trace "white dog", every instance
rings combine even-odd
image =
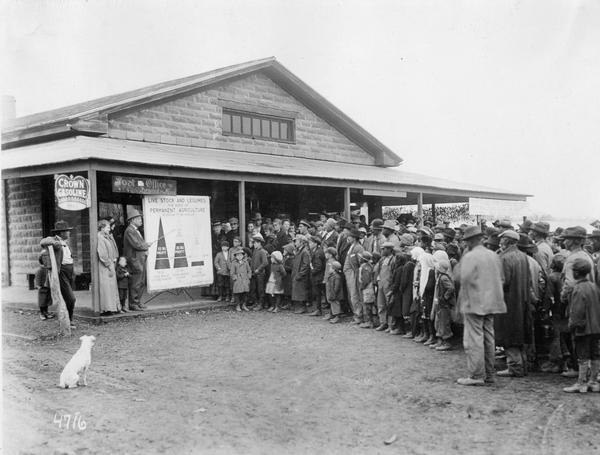
[[[81,346],[64,368],[61,374],[59,387],[64,388],[74,388],[78,386],[81,379],[84,386],[87,386],[87,371],[91,363],[91,351],[96,339],[94,336],[85,335],[80,337],[81,342]]]

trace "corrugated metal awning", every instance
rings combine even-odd
[[[88,160],[114,162],[143,166],[151,166],[255,175],[263,178],[266,183],[271,177],[278,176],[305,180],[308,185],[313,180],[339,182],[339,186],[347,186],[360,189],[382,189],[397,192],[419,192],[449,196],[474,197],[514,200],[525,200],[528,195],[497,189],[466,184],[404,171],[398,168],[387,168],[365,165],[360,165],[259,153],[164,144],[97,137],[79,136],[72,138],[2,150],[2,170],[7,171],[63,163]]]

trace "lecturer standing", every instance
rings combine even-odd
[[[146,242],[139,231],[139,228],[143,225],[141,214],[136,209],[132,209],[128,214],[127,220],[128,224],[124,234],[123,247],[124,254],[127,260],[130,270],[129,293],[129,302],[130,310],[139,311],[146,309],[146,305],[141,302],[141,298],[145,288],[145,272],[148,249],[151,244]]]

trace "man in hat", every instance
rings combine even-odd
[[[307,220],[303,219],[298,223],[298,233],[299,233],[306,236],[309,235],[308,230],[311,226],[309,222]]]
[[[524,345],[532,343],[532,321],[530,291],[531,276],[528,260],[526,254],[520,251],[517,246],[520,238],[519,234],[513,230],[507,230],[499,234],[501,251],[499,255],[502,265],[504,280],[503,286],[505,303],[507,309],[507,313],[495,319],[496,342],[505,348],[508,369],[498,372],[498,376],[513,377],[523,377],[527,372],[527,357]]]
[[[438,233],[434,234],[432,246],[432,250],[435,251],[439,250],[446,251],[446,246],[444,233],[438,232]]]
[[[573,275],[573,263],[580,258],[589,262],[593,270],[594,265],[591,257],[583,249],[583,245],[587,235],[587,231],[580,226],[566,228],[561,235],[568,253],[563,269],[564,282],[561,294],[561,300],[565,303],[569,303],[573,287],[576,281]],[[586,278],[594,284],[595,278],[591,272]]]
[[[264,301],[266,281],[266,270],[269,264],[268,254],[263,247],[265,241],[263,237],[260,233],[256,233],[251,239],[253,247],[250,263],[252,274],[250,284],[250,301],[254,303],[253,310],[256,311],[260,311],[264,306]]]
[[[537,251],[536,258],[544,270],[546,274],[549,274],[551,262],[554,254],[550,245],[547,240],[550,226],[547,222],[540,221],[532,224],[529,230],[529,235],[537,247]]]
[[[497,227],[500,231],[500,233],[501,233],[508,230],[514,230],[514,229],[510,220],[506,219],[505,219],[501,221],[500,221]]]
[[[363,311],[358,282],[358,272],[360,265],[358,254],[365,251],[359,241],[360,237],[360,233],[357,228],[352,228],[347,235],[347,242],[349,246],[345,255],[345,259],[343,263],[343,272],[346,279],[346,283],[348,294],[348,299],[354,315],[353,323],[358,324],[362,323],[362,317]]]
[[[67,222],[60,220],[55,223],[55,227],[51,232],[55,235],[41,239],[40,246],[44,248],[52,247],[55,253],[60,289],[61,294],[65,303],[68,312],[71,328],[75,328],[73,321],[73,313],[76,300],[71,284],[73,279],[73,271],[74,261],[68,241],[73,228],[68,226]]]
[[[385,242],[389,242],[396,246],[400,246],[400,242],[397,234],[399,230],[397,223],[393,220],[385,220],[382,226],[382,233],[385,238]]]
[[[468,377],[457,379],[458,384],[465,385],[481,385],[494,382],[495,341],[494,324],[494,315],[499,315],[506,312],[506,306],[503,298],[502,281],[502,271],[500,261],[496,254],[482,246],[483,234],[479,226],[471,226],[464,229],[463,238],[468,247],[467,251],[461,259],[457,276],[460,286],[458,298],[459,311],[464,315],[464,324],[463,341],[467,362]]]
[[[263,221],[261,213],[257,212],[256,212],[252,218],[252,222],[253,222],[255,228],[255,232],[258,233],[264,234],[263,225]]]
[[[519,225],[519,233],[528,234],[529,234],[530,231],[533,225],[532,221],[528,219],[525,219],[521,225]]]
[[[337,249],[337,255],[338,261],[342,264],[344,264],[346,257],[347,252],[351,244],[348,240],[349,233],[355,228],[351,223],[347,222],[338,222],[338,228],[341,228],[341,231],[338,237],[336,249]]]
[[[152,244],[145,241],[139,230],[143,223],[141,214],[135,209],[130,209],[127,220],[128,224],[124,234],[124,255],[127,259],[130,271],[129,290],[129,304],[130,310],[137,311],[141,311],[147,307],[140,301],[145,287],[146,260],[147,260],[148,249]]]
[[[591,241],[592,260],[593,260],[595,268],[595,273],[594,273],[596,285],[600,288],[600,229],[595,229],[588,237]]]
[[[310,275],[311,289],[311,298],[314,303],[315,310],[308,315],[310,316],[322,316],[322,306],[321,302],[324,288],[324,284],[325,264],[326,262],[324,253],[321,247],[322,240],[318,235],[308,237],[308,247],[311,261],[310,264],[311,271]]]
[[[240,233],[239,228],[239,221],[236,217],[231,217],[228,221],[228,223],[230,228],[231,229],[226,232],[225,231],[226,239],[230,245],[233,245],[233,241],[234,237],[239,237]]]
[[[382,233],[382,229],[384,224],[383,220],[378,218],[372,219],[371,228],[371,234],[365,240],[363,244],[364,250],[372,253],[376,252],[381,254],[381,245],[385,242],[385,238]]]
[[[225,236],[223,235],[222,228],[222,223],[218,220],[214,220],[212,223],[212,243],[213,257],[215,257],[221,249],[221,243],[226,240]]]
[[[293,305],[299,305],[294,312],[296,314],[302,314],[306,312],[306,303],[310,297],[310,255],[307,249],[307,237],[301,234],[297,234],[294,240],[295,249],[295,253],[292,264],[291,276],[292,284],[292,297]]]
[[[324,225],[324,229],[322,235],[322,245],[329,247],[337,247],[338,233],[335,228],[336,228],[336,221],[332,218],[328,218]]]
[[[395,247],[393,243],[389,242],[384,242],[382,246],[381,258],[376,264],[374,272],[374,280],[377,284],[377,292],[376,301],[379,324],[376,330],[381,331],[387,330],[390,326],[388,324],[388,310],[393,298],[392,292],[393,282],[393,270],[395,261],[395,257],[393,253],[394,248],[401,248]]]

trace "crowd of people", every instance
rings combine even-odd
[[[460,385],[481,385],[494,382],[496,376],[523,377],[533,370],[577,378],[576,384],[564,388],[565,392],[600,392],[600,229],[589,234],[580,226],[550,231],[549,223],[524,221],[517,229],[507,220],[493,222],[493,226],[464,224],[452,229],[447,223],[415,223],[410,219],[389,220],[375,219],[367,226],[364,217],[355,216],[349,221],[324,215],[315,221],[300,220],[296,225],[286,218],[266,219],[257,214],[247,226],[246,244],[242,243],[237,219],[213,223],[212,236],[217,300],[233,303],[237,312],[290,310],[297,314],[321,317],[333,325],[346,321],[363,328],[400,336],[438,351],[451,350],[457,334],[462,330],[468,376],[458,379]],[[149,246],[140,230],[143,220],[138,210],[129,211],[121,249],[113,237],[115,222],[111,217],[98,222],[99,293],[102,314],[145,310],[141,298],[145,284],[145,264]],[[40,268],[36,277],[41,319],[53,318],[47,307],[52,303],[48,273],[51,267],[49,248],[55,253],[60,288],[73,328],[73,257],[68,243],[71,229],[65,221],[57,221],[51,236],[41,240]],[[504,369],[495,370],[505,360]]]
[[[507,220],[493,222],[493,226],[464,224],[451,229],[448,224],[427,222],[418,225],[405,219],[400,221],[375,219],[368,226],[363,218],[355,217],[350,221],[323,216],[317,221],[300,220],[296,225],[284,218],[264,219],[258,213],[247,226],[246,245],[241,244],[237,219],[213,223],[217,300],[232,303],[237,311],[267,311],[276,313],[282,310],[322,318],[332,324],[348,321],[362,328],[400,336],[438,351],[453,350],[453,339],[462,329],[468,375],[456,381],[462,385],[481,385],[494,382],[496,377],[523,377],[533,370],[577,378],[576,384],[564,388],[565,392],[600,391],[600,229],[588,234],[584,228],[577,226],[550,232],[549,223],[525,221],[516,228]]]

